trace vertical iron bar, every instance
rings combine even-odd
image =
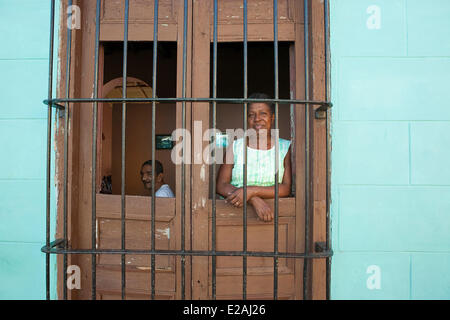
[[[243,207],[243,250],[246,254],[247,250],[247,182],[247,139],[248,141],[247,132],[247,120],[248,104],[244,102],[244,117],[243,121],[244,129],[244,137],[243,150],[244,154],[243,173],[243,182],[244,186],[243,191],[244,202]],[[244,46],[244,98],[248,98],[248,36],[247,13],[248,5],[247,0],[243,0],[243,16],[244,24],[243,22]],[[247,257],[245,254],[243,257],[243,300],[247,300]]]
[[[96,100],[93,105],[92,140],[92,213],[91,232],[92,250],[96,250],[96,178],[97,170],[96,172],[97,158],[97,125],[98,103]],[[95,44],[95,58],[94,81],[94,90],[93,95],[94,99],[98,99],[98,77],[99,45],[100,21],[101,0],[97,0],[96,11],[96,21]],[[92,300],[96,300],[96,255],[92,253]]]
[[[156,140],[155,136],[156,116],[156,103],[154,100],[152,103],[152,190],[151,213],[151,233],[152,237],[151,242],[151,246],[152,250],[155,250],[155,221],[156,219],[155,204],[155,146]],[[157,56],[158,34],[158,0],[155,0],[154,5],[154,23],[153,46],[153,64],[152,97],[156,99],[157,77]],[[154,300],[155,298],[155,256],[153,253],[151,256],[151,299]]]
[[[212,248],[214,254],[216,252],[216,155],[215,148],[217,148],[216,139],[216,110],[217,104],[215,100],[213,103],[213,130],[214,134],[213,165],[213,177],[212,190],[213,188],[212,197]],[[214,0],[214,19],[213,26],[214,24],[213,39],[213,98],[217,98],[217,35],[218,5],[217,0]],[[212,257],[212,299],[215,300],[216,298],[216,256],[214,255]]]
[[[67,215],[68,205],[67,207],[68,193],[68,148],[69,108],[69,104],[67,101],[65,104],[64,117],[64,170],[63,185],[64,183],[63,192],[63,229],[64,247],[67,251],[68,247]],[[70,95],[70,79],[71,57],[72,31],[70,27],[68,27],[67,36],[66,68],[66,99],[68,99]],[[67,254],[64,254],[63,259],[63,299],[67,301]],[[69,0],[68,6],[71,7],[72,5],[72,0]]]
[[[329,115],[330,111],[327,109],[326,118],[326,208],[327,212],[326,217],[326,247],[328,252],[331,248],[331,240],[330,233],[331,235],[330,224],[330,204],[329,200],[330,194],[330,155],[331,147],[329,139],[330,127]],[[330,98],[329,92],[330,88],[329,73],[329,52],[330,54],[329,45],[329,4],[329,0],[324,0],[324,17],[325,47],[325,102]],[[331,262],[331,258],[329,257],[325,260],[327,261],[326,270],[326,281],[327,285],[326,294],[326,298],[330,300],[330,282]]]
[[[309,109],[309,104],[305,103],[305,108],[305,253],[309,254],[309,219],[310,185],[310,146]],[[309,25],[308,0],[304,0],[304,48],[305,62],[304,60],[305,68],[305,100],[309,100]],[[309,270],[308,266],[310,261],[306,258],[304,261],[303,289],[304,299],[308,299],[308,293],[309,279],[308,274]]]
[[[278,208],[279,200],[279,171],[279,152],[278,117],[278,106],[279,108],[278,101],[275,105],[275,193],[274,212],[275,216],[274,227],[274,251],[277,255],[278,251],[278,216],[279,212]],[[275,99],[279,99],[278,67],[278,11],[277,9],[278,1],[274,0],[273,5],[274,33],[274,69]],[[274,300],[278,300],[278,257],[274,257]]]
[[[52,105],[50,104],[47,111],[47,150],[46,161],[47,165],[46,172],[46,246],[49,247],[50,243],[50,198],[51,192],[50,188],[51,174],[51,152],[52,122]],[[48,93],[48,99],[52,99],[53,73],[53,57],[54,35],[54,26],[55,4],[55,0],[51,0],[50,19],[49,61],[49,70]],[[50,300],[50,254],[46,252],[46,300]]]
[[[185,171],[186,149],[186,135],[183,138],[183,155],[182,168],[181,191],[181,234],[181,244],[182,252],[186,251],[185,250]],[[188,8],[188,4],[187,0],[184,0],[184,15],[183,38],[183,50],[182,91],[182,98],[186,98],[186,67],[187,61],[186,57],[187,53],[187,26]],[[185,298],[185,255],[182,255],[181,259],[182,267],[181,273],[182,299],[183,301]],[[186,128],[186,103],[184,100],[182,103],[182,124],[183,132]]]
[[[121,244],[122,250],[125,250],[125,234],[126,230],[125,221],[125,209],[126,203],[125,196],[126,162],[126,115],[127,107],[126,102],[123,102],[122,107],[122,134],[121,138],[122,142],[121,175],[121,236],[122,234]],[[127,58],[128,36],[128,26],[129,4],[129,0],[125,0],[124,34],[123,61],[123,82],[122,86],[123,94],[123,98],[127,98]],[[125,254],[121,254],[121,271],[122,275],[121,280],[121,284],[122,300],[126,299],[125,298],[126,277],[125,276]]]
[[[292,103],[291,105],[290,103],[290,129],[291,147],[295,146],[296,136],[295,137],[296,128],[295,130],[296,125],[295,116],[295,111],[296,105]],[[292,174],[293,180],[292,178],[291,187],[291,194],[295,196],[296,196],[296,185],[295,181],[296,179],[294,175],[295,174]],[[291,164],[295,163],[295,153],[291,151]],[[294,98],[295,94],[294,91],[290,91],[290,99],[296,99]]]

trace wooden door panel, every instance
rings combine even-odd
[[[273,23],[273,0],[261,0],[255,1],[249,0],[247,5],[248,19],[248,23]],[[238,17],[242,19],[243,5],[243,0],[228,0],[226,1],[218,1],[218,23],[225,24],[223,23],[232,24],[242,24],[242,20],[239,20]],[[278,18],[281,23],[286,21],[293,20],[293,5],[292,0],[278,0]]]
[[[128,36],[130,41],[153,41],[154,0],[129,0],[129,25]],[[123,41],[124,24],[124,12],[125,8],[123,0],[102,0],[101,29],[100,37],[101,41]],[[178,12],[181,2],[178,0],[160,0],[158,11],[158,40],[165,41],[177,41],[178,17]],[[184,8],[181,5],[181,10]]]
[[[125,241],[126,249],[133,250],[146,250],[151,249],[151,197],[127,196],[126,200]],[[97,199],[97,241],[99,249],[116,249],[121,248],[121,195],[106,195],[98,194]],[[155,202],[156,219],[155,224],[155,248],[163,250],[175,249],[176,232],[174,228],[175,208],[175,198],[158,198]],[[125,255],[126,275],[126,292],[143,299],[150,294],[151,259],[149,255],[131,255]],[[100,293],[109,291],[111,294],[101,295],[101,298],[107,298],[121,297],[121,256],[114,254],[99,254],[97,261],[97,287]],[[175,257],[166,255],[155,256],[155,294],[163,300],[169,292],[169,296],[175,295]],[[139,297],[136,292],[141,292]]]
[[[226,203],[225,200],[216,200],[216,217],[219,218],[221,217],[226,218],[241,217],[241,222],[242,220],[243,208],[236,208]],[[295,198],[279,198],[279,217],[295,217]],[[248,204],[247,209],[247,215],[249,219],[256,219],[257,217],[256,213],[252,206]],[[266,202],[273,211],[274,209],[274,199],[265,199]],[[212,218],[212,200],[209,200],[209,218]]]
[[[273,268],[271,273],[268,272],[264,274],[254,275],[247,275],[247,294],[249,299],[273,299]],[[242,299],[242,275],[234,275],[222,276],[218,275],[217,280],[217,299]],[[278,288],[280,299],[292,299],[294,295],[294,273],[285,273],[279,269],[278,278]]]
[[[121,292],[114,290],[99,290],[97,293],[97,300],[122,300]],[[125,300],[150,300],[151,296],[148,292],[139,290],[135,290],[131,291],[127,291]],[[156,294],[155,292],[155,300],[174,300],[176,295],[172,292],[159,292]]]
[[[243,41],[243,0],[228,0],[226,1],[218,1],[218,42],[224,42]],[[248,41],[273,41],[273,0],[249,0],[247,13],[248,23]],[[294,41],[295,37],[294,18],[294,0],[278,0],[278,15],[279,41]],[[213,22],[213,12],[211,12],[210,22]],[[213,30],[211,27],[211,42],[213,39]]]
[[[267,223],[249,220],[247,228],[247,247],[248,251],[257,252],[272,252],[274,247],[274,230],[273,223]],[[232,221],[228,220],[225,225],[221,220],[217,220],[217,236],[216,240],[217,250],[222,251],[241,251],[243,247],[243,232],[242,221]],[[281,218],[279,221],[278,246],[279,252],[292,252],[292,243],[295,237],[293,230],[294,219],[285,219]],[[252,257],[252,261],[248,261],[248,268],[253,267],[258,268],[272,266],[273,258],[269,257]],[[217,259],[217,268],[232,268],[237,267],[235,260],[220,255]],[[281,258],[280,260],[280,266],[283,265]]]
[[[269,294],[247,294],[247,300],[272,300],[273,298],[273,293]],[[217,300],[242,300],[242,294],[234,294],[230,295],[219,295],[217,296]],[[278,294],[278,300],[293,300],[294,298],[291,294],[279,293]]]
[[[68,237],[70,247],[77,249],[90,249],[92,242],[92,139],[92,108],[86,107],[91,105],[70,104],[69,149],[69,176]],[[95,23],[96,5],[95,1],[75,1],[81,7],[82,31],[73,31],[70,96],[78,98],[93,97],[95,63]],[[97,248],[120,248],[121,196],[102,195],[97,194],[96,200],[97,232]],[[180,186],[176,187],[177,199],[156,199],[156,248],[180,250]],[[149,248],[150,238],[150,218],[151,199],[147,197],[136,197],[126,196],[126,205],[127,249],[140,248]],[[183,52],[183,0],[160,0],[158,40],[163,41],[177,41],[177,67],[181,71]],[[113,298],[121,295],[121,274],[120,255],[97,255],[97,296]],[[156,261],[156,283],[157,297],[180,298],[180,258],[157,256]],[[153,1],[130,0],[129,41],[153,41]],[[100,41],[123,41],[124,29],[124,0],[104,0],[102,3]],[[150,273],[150,257],[141,255],[126,255],[127,294],[132,296],[149,295]],[[69,264],[78,265],[83,273],[81,289],[69,291],[69,299],[90,299],[92,292],[92,261],[89,255],[69,255]],[[186,297],[190,297],[190,265],[186,262]],[[61,200],[58,205],[58,228],[62,231],[63,212]],[[177,96],[181,96],[182,72],[177,72]],[[99,56],[99,80],[104,72],[103,57]],[[63,130],[58,135],[58,150],[62,152]],[[185,193],[186,199],[186,207],[190,208],[190,191],[188,186]],[[190,44],[187,52],[188,70],[185,74],[190,75]],[[68,34],[62,33],[61,52],[65,52],[64,44]],[[65,84],[65,69],[61,68],[61,83]],[[190,77],[186,78],[188,97],[190,94]],[[58,271],[60,275],[66,273],[60,261]],[[180,113],[177,109],[177,126],[181,128]],[[63,159],[58,157],[58,165],[60,172],[63,165]],[[59,282],[61,298],[65,282]],[[191,42],[191,34],[188,30],[187,44]],[[181,171],[177,166],[177,182]],[[185,176],[190,177],[189,166]],[[65,17],[61,16],[61,23],[65,23]],[[188,109],[187,114],[188,124],[190,120]],[[186,243],[190,240],[187,232]],[[191,17],[187,19],[190,27]],[[188,230],[190,226],[188,221],[186,225]],[[102,143],[101,137],[96,140]],[[61,174],[59,184],[62,185]],[[97,163],[102,160],[99,156]]]
[[[131,250],[147,250],[151,249],[151,239],[152,235],[150,222],[139,220],[126,220],[126,249]],[[98,220],[98,244],[100,249],[116,249],[121,247],[121,221],[118,219],[106,219],[102,218]],[[156,249],[166,250],[170,249],[170,231],[174,232],[172,222],[168,223],[167,222],[155,221],[155,245]],[[146,255],[126,255],[126,265],[141,266],[150,266],[150,256]],[[158,256],[156,268],[174,269],[173,258],[169,256]],[[98,262],[100,264],[120,264],[120,255],[100,255]]]
[[[217,229],[216,233],[217,245],[217,250],[221,250],[225,251],[232,250],[242,250],[243,244],[243,233],[242,218],[232,217],[234,218],[225,219],[221,218],[217,220]],[[247,225],[247,247],[249,251],[260,251],[271,252],[274,248],[274,226],[273,222],[264,222],[260,221],[255,218],[248,218]],[[295,223],[295,219],[291,218],[279,217],[278,236],[278,246],[280,252],[288,250],[289,243],[293,240],[291,224]]]
[[[242,299],[242,282],[243,276],[242,257],[217,256],[217,299]],[[273,265],[274,259],[270,257],[247,257],[247,294],[254,299],[271,299],[273,295]],[[242,211],[239,216],[233,215],[225,219],[222,214],[217,221],[216,238],[218,251],[241,251],[243,240]],[[268,223],[257,220],[256,217],[248,217],[247,234],[247,245],[248,251],[257,251],[272,252],[274,247],[274,223]],[[278,262],[278,282],[280,297],[292,298],[294,294],[294,263],[293,259],[280,258]],[[284,217],[279,218],[279,229],[278,240],[279,252],[293,252],[295,237],[295,217]],[[282,209],[279,213],[287,214]]]
[[[132,266],[126,266],[126,294],[135,294],[146,295],[147,299],[151,294],[151,274],[150,270],[141,270]],[[104,292],[112,292],[121,297],[121,265],[116,266],[97,266],[97,289],[99,293]],[[162,271],[157,270],[155,273],[155,295],[160,296],[175,295],[175,282],[176,276],[174,272]]]
[[[154,10],[154,0],[129,0],[129,19],[130,23],[141,22],[149,23],[153,24]],[[101,15],[102,22],[110,22],[123,23],[124,17],[124,0],[103,0],[102,7],[103,9]],[[175,3],[178,0],[160,0],[158,9],[160,18],[158,20],[162,23],[176,23],[176,11],[177,7]]]

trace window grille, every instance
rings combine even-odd
[[[121,297],[125,298],[126,279],[125,254],[151,255],[151,298],[155,300],[155,256],[181,256],[181,298],[186,299],[186,274],[185,263],[187,257],[197,256],[212,257],[211,278],[212,299],[216,299],[216,258],[222,256],[242,257],[242,298],[247,300],[247,257],[266,257],[273,258],[273,299],[278,299],[278,262],[279,258],[304,259],[304,276],[303,297],[310,297],[308,290],[308,262],[312,259],[327,259],[327,292],[329,292],[329,266],[332,253],[330,241],[329,212],[329,172],[328,161],[330,145],[328,136],[329,122],[328,75],[328,1],[324,0],[324,8],[326,95],[325,101],[310,101],[310,30],[308,25],[310,0],[304,0],[304,62],[305,100],[279,98],[278,52],[278,0],[273,0],[274,64],[274,72],[275,94],[273,99],[248,99],[248,0],[242,0],[243,16],[243,41],[244,59],[243,82],[244,90],[242,97],[228,98],[217,98],[218,0],[213,0],[213,36],[212,97],[192,98],[186,96],[186,68],[188,17],[188,0],[183,0],[183,38],[182,93],[181,97],[157,98],[158,20],[159,0],[154,0],[153,35],[153,52],[152,97],[144,98],[127,98],[127,65],[129,10],[129,0],[124,1],[125,14],[124,19],[123,60],[123,98],[98,98],[100,25],[100,16],[102,8],[102,0],[96,1],[94,94],[92,98],[82,97],[70,97],[70,82],[72,42],[72,30],[67,27],[67,40],[65,94],[65,98],[53,98],[52,88],[53,76],[53,57],[55,14],[55,0],[51,0],[50,21],[49,78],[48,97],[44,102],[48,107],[46,213],[46,245],[41,249],[46,255],[46,297],[50,300],[50,254],[63,255],[63,270],[67,270],[67,256],[85,254],[92,256],[92,299],[96,299],[96,271],[98,254],[121,255]],[[212,107],[212,127],[216,129],[216,109],[218,103],[244,104],[244,131],[247,130],[247,107],[250,102],[266,102],[275,104],[275,129],[279,129],[279,104],[288,104],[297,108],[304,107],[305,117],[305,204],[311,203],[310,123],[309,118],[325,119],[327,126],[326,156],[327,160],[327,227],[326,243],[316,243],[314,252],[310,252],[310,205],[305,206],[305,253],[281,252],[278,247],[279,227],[279,192],[278,171],[275,175],[274,223],[274,248],[273,252],[249,251],[247,245],[247,204],[244,200],[242,221],[243,229],[243,246],[241,251],[219,251],[216,247],[216,197],[212,196],[212,235],[211,250],[187,250],[185,246],[186,238],[185,232],[186,210],[185,197],[181,196],[181,250],[159,250],[155,246],[155,170],[152,170],[151,227],[151,250],[139,250],[125,249],[125,214],[126,210],[125,191],[126,137],[126,117],[127,103],[147,102],[152,104],[152,148],[151,152],[152,168],[155,168],[155,151],[156,103],[164,104],[178,102],[182,104],[182,127],[186,129],[186,103],[197,102],[208,102]],[[91,248],[79,249],[70,248],[68,242],[68,141],[69,130],[64,130],[63,161],[63,223],[63,238],[50,242],[50,182],[52,126],[51,127],[52,110],[56,109],[64,115],[64,128],[69,128],[69,104],[78,103],[82,106],[93,105],[92,129],[92,237]],[[98,249],[96,233],[96,191],[98,186],[96,181],[98,105],[100,102],[122,103],[121,200],[121,248],[113,249]],[[63,299],[67,299],[67,273],[62,271]],[[216,195],[216,161],[212,162],[213,177],[212,194]],[[247,194],[247,167],[244,160],[244,199]],[[186,164],[182,163],[181,180],[186,182]],[[278,164],[279,145],[275,143],[275,160]],[[185,195],[185,183],[181,183],[181,194]],[[244,146],[244,159],[247,159],[247,150]],[[68,5],[72,6],[72,0],[68,0]],[[184,151],[186,141],[183,139]]]

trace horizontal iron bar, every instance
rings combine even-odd
[[[65,106],[57,103],[52,103],[50,106],[60,110],[65,110]],[[43,102],[47,105],[49,105],[47,102],[46,104],[47,100],[46,100]]]
[[[49,246],[50,248],[59,247],[63,246],[65,242],[64,239],[57,239],[55,240],[49,244]]]
[[[263,103],[295,104],[299,104],[320,105],[328,108],[332,107],[332,102],[318,101],[299,100],[291,99],[263,99],[229,98],[96,98],[69,98],[67,99],[57,99],[43,100],[44,104],[49,105],[49,104],[56,105],[59,103],[88,103],[97,102],[120,103],[129,102],[127,103],[146,102],[153,102],[153,101],[162,103],[185,102],[217,102],[237,104],[252,103],[258,102]]]
[[[320,253],[312,253],[308,254],[300,253],[284,253],[262,252],[246,251],[248,252],[238,251],[193,251],[171,250],[131,250],[109,249],[98,249],[94,250],[86,249],[68,249],[47,247],[45,246],[40,249],[43,253],[59,254],[124,254],[131,255],[129,254],[148,255],[169,255],[192,256],[242,256],[265,257],[294,258],[325,258],[330,257],[334,254],[331,250]]]

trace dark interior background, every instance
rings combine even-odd
[[[148,195],[140,180],[140,167],[143,162],[151,158],[151,127],[152,119],[151,104],[127,104],[127,116],[126,145],[127,149],[126,168],[126,193],[132,195]],[[217,96],[223,98],[243,97],[243,78],[244,74],[243,57],[243,43],[218,43],[217,72]],[[248,42],[248,94],[256,92],[263,92],[274,98],[274,53],[273,42]],[[176,97],[177,59],[177,46],[175,42],[158,42],[157,97]],[[152,88],[153,42],[128,42],[127,76],[137,78],[145,82]],[[111,173],[112,177],[113,194],[120,194],[121,176],[121,141],[122,103],[112,105],[112,145],[111,149],[112,163]],[[114,79],[122,77],[123,45],[120,41],[104,43],[104,84]],[[221,130],[243,128],[243,105],[231,104],[217,104],[217,128]],[[290,43],[279,42],[279,96],[283,99],[290,99],[289,52]],[[176,112],[175,104],[159,103],[156,108],[156,134],[171,134],[175,128]],[[164,167],[166,183],[175,191],[175,166],[170,159],[171,150],[156,150],[156,158],[161,161]],[[279,125],[281,138],[290,139],[290,106],[279,104]],[[211,81],[210,85],[212,98],[213,62],[213,52],[211,44]],[[212,189],[212,173],[210,169],[210,189]]]

